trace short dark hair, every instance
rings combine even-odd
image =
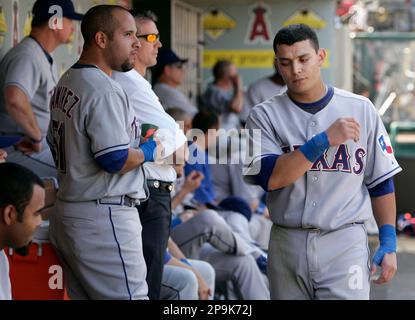
[[[309,40],[317,53],[319,47],[319,43],[317,35],[313,29],[308,26],[304,24],[294,24],[283,28],[278,31],[274,39],[273,43],[273,47],[275,54],[277,51],[277,45],[285,44],[290,46],[297,42]]]
[[[144,21],[151,21],[155,23],[157,23],[158,18],[157,17],[155,13],[149,10],[138,10],[134,11],[130,11],[130,12],[133,16],[135,20],[139,22]],[[138,32],[140,32],[139,27],[139,25],[137,25]]]
[[[219,118],[217,114],[216,113],[206,109],[207,108],[204,108],[198,112],[194,117],[192,121],[192,128],[201,130],[203,133],[207,133],[209,129],[218,129],[219,125]]]
[[[89,47],[95,40],[95,36],[97,32],[104,32],[112,41],[113,35],[115,30],[119,25],[113,14],[114,11],[119,10],[130,12],[122,6],[114,5],[97,5],[88,10],[82,20],[81,25],[81,32],[84,39],[84,48]]]
[[[20,165],[13,163],[2,163],[0,166],[0,208],[11,204],[15,207],[18,214],[18,221],[23,222],[23,214],[33,195],[33,190],[35,185],[38,185],[43,188],[45,187],[43,181],[32,171]]]
[[[232,64],[233,63],[227,60],[220,60],[215,63],[215,64],[212,71],[213,72],[214,80],[216,81],[222,79],[226,74],[229,70],[229,69]]]

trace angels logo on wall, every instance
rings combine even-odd
[[[223,35],[225,31],[233,29],[236,27],[236,22],[231,18],[223,12],[216,9],[205,14],[203,18],[203,27],[207,34],[211,39],[216,40]]]
[[[272,39],[271,38],[271,25],[269,21],[269,17],[271,12],[271,8],[265,4],[261,2],[250,7],[251,19],[248,27],[247,34],[245,39],[245,43],[250,45],[259,43],[266,44],[270,44]]]

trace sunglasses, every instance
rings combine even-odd
[[[138,35],[137,38],[145,38],[146,41],[150,43],[153,43],[157,41],[158,39],[159,41],[160,35],[158,34],[147,34],[143,35]]]

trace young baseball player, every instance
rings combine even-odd
[[[47,139],[53,153],[55,162],[59,171],[58,178],[60,186],[56,203],[56,214],[50,218],[50,236],[52,244],[56,247],[64,266],[65,279],[70,297],[74,299],[147,299],[146,268],[142,250],[141,225],[135,206],[147,197],[141,165],[145,162],[153,161],[157,143],[151,139],[137,148],[140,133],[137,126],[138,117],[129,103],[125,92],[111,77],[112,70],[127,72],[133,68],[139,43],[135,21],[127,10],[120,6],[101,5],[91,8],[85,15],[81,25],[84,47],[79,61],[62,76],[51,100],[51,122],[49,126]]]
[[[37,0],[34,5],[32,11],[33,16],[30,35],[25,38],[5,55],[0,64],[0,135],[20,135],[25,137],[15,148],[11,147],[6,150],[9,154],[8,161],[18,163],[31,169],[41,176],[56,176],[56,171],[50,151],[44,139],[46,135],[50,117],[49,108],[49,102],[54,88],[58,79],[56,65],[51,55],[59,46],[70,42],[70,37],[74,30],[73,20],[81,20],[83,16],[75,12],[72,0]],[[56,16],[52,6],[60,6],[62,14],[61,18]]]
[[[316,33],[306,25],[291,25],[280,30],[274,38],[274,48],[278,69],[287,85],[287,91],[260,104],[253,109],[247,121],[247,128],[260,130],[260,138],[250,131],[250,142],[260,145],[261,151],[253,157],[246,173],[247,180],[262,186],[268,193],[267,203],[273,223],[270,240],[268,273],[272,299],[369,299],[370,277],[380,265],[382,273],[376,283],[388,282],[397,271],[395,221],[395,199],[392,177],[401,170],[394,157],[387,133],[372,103],[366,98],[326,85],[322,80],[320,69],[326,56],[325,50],[319,47]],[[366,229],[363,224],[373,213],[379,227],[380,246],[374,256],[370,271]]]

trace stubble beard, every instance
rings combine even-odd
[[[121,66],[121,71],[123,72],[127,72],[133,69],[134,67],[134,63],[129,60],[127,60],[123,62]]]

